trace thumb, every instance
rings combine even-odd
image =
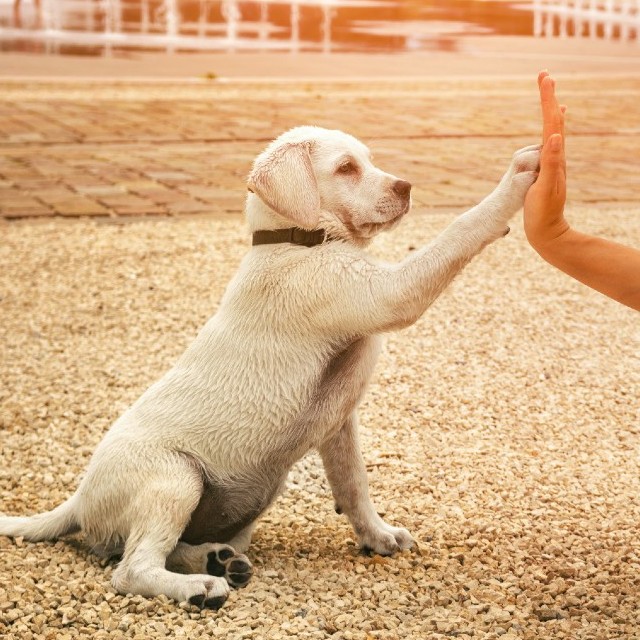
[[[563,141],[561,134],[555,134],[550,136],[541,153],[541,163],[539,176],[537,182],[543,191],[550,194],[555,194],[561,189],[565,182]]]

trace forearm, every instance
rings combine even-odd
[[[568,228],[563,234],[547,242],[530,238],[531,245],[546,261],[582,283],[636,310],[640,310],[640,251],[605,239],[588,235]]]

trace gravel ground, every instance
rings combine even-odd
[[[463,273],[417,325],[390,337],[362,409],[362,437],[373,497],[388,520],[408,527],[420,543],[418,549],[390,558],[359,556],[348,522],[336,514],[318,457],[310,455],[291,472],[288,490],[259,524],[249,554],[256,571],[247,589],[233,593],[221,611],[199,611],[167,600],[115,595],[109,583],[113,566],[90,554],[80,538],[39,545],[0,537],[0,636],[12,640],[84,638],[327,638],[350,639],[501,638],[580,639],[640,638],[639,554],[640,422],[638,409],[640,336],[639,316],[555,272],[534,255],[517,224],[509,237],[493,245]],[[113,419],[172,363],[214,309],[248,244],[239,217],[223,219],[160,220],[124,225],[64,220],[0,225],[0,329],[2,333],[0,372],[0,510],[9,515],[49,510],[72,493],[94,447]],[[400,229],[380,239],[374,250],[385,258],[401,258],[411,246],[428,241],[453,215],[442,212],[408,218]],[[574,211],[582,228],[640,246],[640,220],[635,211]]]

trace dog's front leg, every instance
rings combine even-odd
[[[379,263],[362,253],[356,257],[352,251],[346,251],[337,243],[333,246],[330,265],[326,260],[318,264],[318,269],[323,269],[323,277],[317,279],[318,289],[309,310],[314,320],[323,330],[340,331],[342,336],[368,336],[399,329],[415,323],[462,269],[486,246],[506,234],[509,220],[523,204],[527,191],[536,179],[540,153],[538,145],[522,149],[514,154],[510,167],[496,189],[480,203],[457,218],[428,245],[413,253],[400,263],[391,265]],[[319,260],[326,258],[325,254],[318,252]]]
[[[359,447],[357,425],[357,416],[354,412],[337,433],[333,435],[319,447],[325,470],[331,486],[336,505],[336,510],[347,515],[356,533],[361,548],[370,550],[382,555],[389,555],[400,549],[410,549],[414,543],[413,539],[406,529],[393,527],[385,523],[376,511],[370,500],[365,466]]]

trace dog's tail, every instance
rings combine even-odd
[[[21,536],[30,541],[35,542],[54,539],[60,536],[76,532],[80,530],[77,514],[77,494],[73,494],[68,500],[51,511],[28,517],[18,517],[0,516],[0,535],[15,537]]]

